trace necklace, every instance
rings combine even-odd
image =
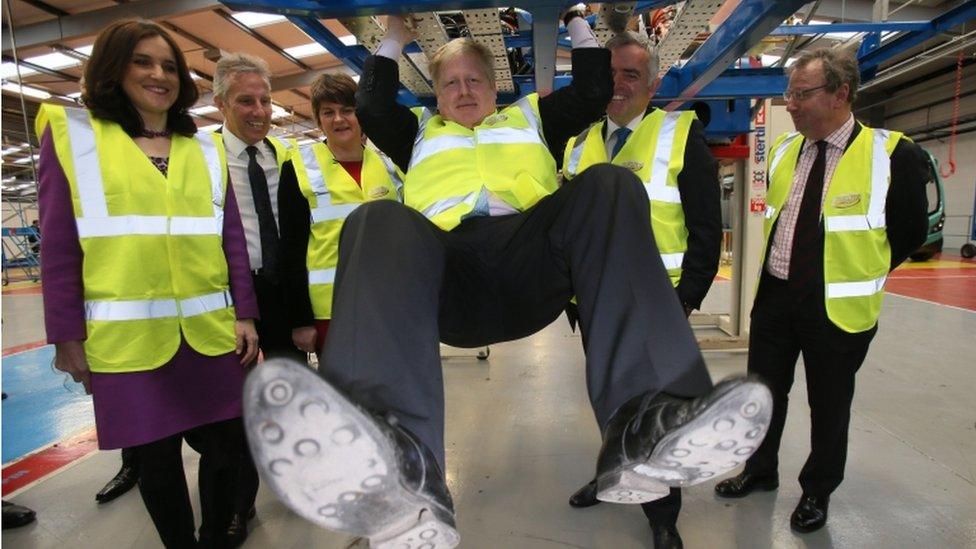
[[[157,131],[144,128],[140,135],[147,138],[165,137],[169,137],[173,134],[171,130],[167,129],[161,131]]]

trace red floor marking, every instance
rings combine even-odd
[[[24,352],[45,346],[48,342],[45,340],[37,341],[13,346],[6,349],[3,349],[2,354],[3,357]]]
[[[968,276],[954,276],[947,278],[936,275],[929,275],[922,277],[906,276],[892,277],[887,280],[886,291],[893,294],[916,298],[939,304],[952,306],[973,311],[976,311],[976,275]]]
[[[2,469],[2,493],[4,497],[27,486],[40,481],[73,462],[89,455],[98,450],[96,430],[92,428],[9,464]]]

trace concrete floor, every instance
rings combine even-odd
[[[858,377],[846,480],[832,498],[827,528],[804,537],[791,533],[788,518],[801,492],[795,479],[808,451],[809,422],[802,368],[797,373],[781,455],[781,489],[731,501],[713,497],[713,482],[687,489],[679,526],[687,548],[901,547],[976,548],[976,410],[972,396],[976,375],[972,353],[976,313],[888,295],[876,339]],[[600,439],[585,396],[581,343],[562,318],[542,332],[524,340],[494,346],[486,363],[465,356],[444,360],[447,395],[448,483],[455,499],[462,548],[649,548],[651,535],[639,507],[603,504],[586,510],[573,510],[565,503],[570,493],[591,476]],[[136,490],[105,506],[95,505],[93,495],[118,470],[118,452],[100,452],[11,497],[38,511],[38,522],[22,529],[2,531],[2,545],[12,548],[149,548],[161,546]],[[349,538],[322,531],[296,517],[262,487],[257,504],[258,515],[245,547],[343,548],[350,544]],[[710,352],[705,355],[714,380],[745,371],[746,354]],[[4,296],[4,347],[14,317],[19,327],[32,325],[12,315],[13,302],[30,296]],[[191,486],[195,483],[196,456],[186,449],[186,467]],[[9,341],[32,340],[17,333]]]

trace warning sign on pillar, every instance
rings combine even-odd
[[[765,197],[757,197],[755,196],[750,198],[750,204],[749,208],[751,213],[760,213],[765,211],[766,207],[765,201]]]

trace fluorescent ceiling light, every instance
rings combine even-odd
[[[255,28],[272,24],[286,20],[286,17],[282,15],[251,12],[241,12],[232,14],[232,17],[247,26],[252,28]]]
[[[30,156],[18,159],[14,161],[13,162],[13,163],[18,164],[25,164],[31,162],[32,158],[33,160],[37,160],[39,158],[39,154],[35,154],[32,156]]]
[[[362,77],[358,74],[354,74],[356,75],[352,75],[351,77],[354,81],[358,83],[360,81],[360,77]]]
[[[9,148],[3,149],[0,153],[3,156],[5,156],[12,153],[21,151],[25,147],[21,146],[15,146]]]
[[[0,76],[4,79],[12,78],[17,76],[17,65],[11,62],[3,62],[0,66]],[[20,69],[20,74],[22,77],[37,73],[37,71],[21,66]]]
[[[16,180],[16,177],[7,177],[2,180],[3,183],[8,183],[12,182]]]
[[[77,99],[81,97],[82,93],[80,92],[75,92],[67,95],[67,97],[71,98],[72,99]]]
[[[93,50],[93,45],[89,45],[80,47],[76,48],[72,48],[77,52],[87,56],[90,56]]]
[[[327,50],[320,44],[316,42],[303,45],[284,49],[284,51],[293,57],[300,58],[327,53]]]
[[[48,69],[55,70],[71,67],[81,64],[81,61],[75,58],[58,52],[48,54],[27,58],[26,57],[25,61]]]
[[[219,109],[212,105],[205,105],[198,107],[189,109],[189,112],[196,115],[203,115],[219,111],[217,110]]]
[[[272,119],[275,119],[292,116],[288,111],[276,104],[272,104]]]
[[[221,124],[212,124],[205,126],[197,128],[199,132],[212,132],[216,130],[221,127]]]
[[[358,44],[358,40],[355,36],[350,34],[339,38],[340,41],[347,46],[350,46]]]
[[[7,83],[2,85],[2,89],[15,93],[40,99],[50,99],[51,94],[43,90],[27,86],[22,86],[12,83]]]

